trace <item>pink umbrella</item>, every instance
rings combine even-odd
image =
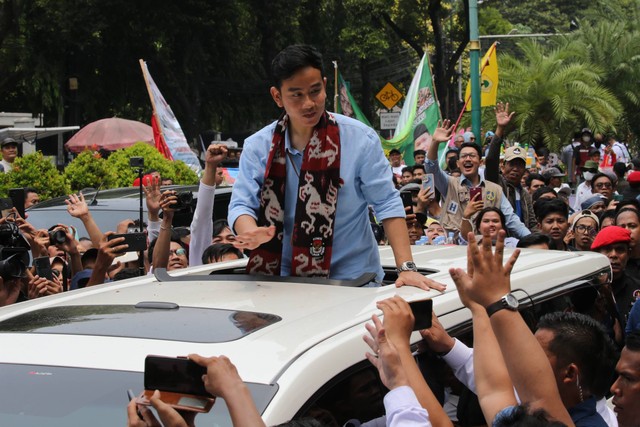
[[[153,130],[151,126],[141,122],[117,118],[108,118],[96,121],[86,125],[75,134],[65,145],[68,150],[75,153],[79,153],[86,149],[98,150],[101,149],[112,151],[130,146],[138,142],[144,142],[154,146]]]

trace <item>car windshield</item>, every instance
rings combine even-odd
[[[105,370],[28,365],[0,364],[0,376],[2,383],[0,390],[0,425],[13,427],[32,426],[62,427],[75,426],[109,427],[126,425],[127,389],[131,389],[138,396],[143,388],[143,373]],[[200,414],[196,417],[198,425],[219,426],[232,426],[224,399],[217,399],[212,410],[206,414]],[[246,383],[261,414],[277,390],[277,386],[251,383]]]

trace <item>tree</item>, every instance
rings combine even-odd
[[[514,120],[517,130],[514,136],[522,143],[528,143],[536,146],[545,145],[552,150],[556,151],[570,140],[576,129],[585,126],[591,128],[594,132],[607,130],[616,120],[621,112],[622,106],[612,92],[603,86],[604,71],[588,61],[584,56],[580,44],[574,43],[544,50],[536,41],[528,40],[518,44],[522,54],[521,58],[505,55],[500,56],[500,97],[511,104],[513,110],[518,112]]]

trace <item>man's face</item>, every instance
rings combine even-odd
[[[554,332],[548,329],[543,329],[541,328],[536,331],[534,335],[543,350],[545,354],[549,360],[557,384],[560,390],[563,383],[562,380],[563,375],[562,371],[558,365],[557,356],[551,352],[549,348],[555,337]]]
[[[532,194],[539,188],[543,186],[544,186],[544,181],[541,181],[536,179],[532,179],[531,182],[529,189],[529,193]]]
[[[218,235],[213,237],[211,243],[211,244],[220,243],[225,243],[232,244],[236,240],[235,236],[228,227],[225,227]]]
[[[615,278],[619,277],[623,273],[628,261],[629,253],[629,245],[626,243],[616,243],[609,245],[605,246],[598,249],[598,252],[608,257],[611,265],[613,276]]]
[[[620,358],[616,366],[616,370],[618,377],[611,387],[611,391],[613,394],[614,413],[616,411],[619,427],[637,426],[640,419],[640,352],[632,351],[625,347],[622,351]]]
[[[631,234],[631,242],[630,246],[633,248],[637,246],[640,241],[640,225],[638,219],[638,214],[632,212],[626,211],[619,214],[616,219],[616,225],[629,230]]]
[[[414,147],[417,149],[421,149],[427,151],[428,151],[429,147],[431,143],[432,139],[431,135],[427,132],[423,132],[419,137],[415,139],[414,143]]]
[[[2,146],[1,150],[2,152],[2,156],[4,160],[10,163],[14,163],[13,162],[17,156],[18,152],[18,148],[17,144],[16,144],[11,143],[6,145]]]
[[[549,180],[549,187],[554,188],[562,187],[561,186],[562,184],[561,177],[550,177]]]
[[[167,271],[171,271],[176,269],[185,268],[188,266],[188,260],[185,249],[181,245],[176,242],[171,241],[170,244],[170,250]]]
[[[480,164],[480,158],[476,150],[471,147],[464,147],[461,151],[457,164],[462,173],[466,177],[472,177],[477,175]]]
[[[504,177],[507,181],[513,185],[519,185],[524,174],[526,169],[526,164],[524,160],[517,158],[504,163],[502,168],[502,172]]]
[[[413,176],[412,172],[408,171],[406,171],[402,173],[402,177],[401,181],[402,185],[406,185],[407,184],[411,181],[413,180]]]
[[[272,87],[270,91],[273,99],[279,107],[284,108],[289,117],[292,128],[295,131],[309,130],[316,126],[325,110],[326,92],[326,79],[322,77],[320,70],[309,66],[299,70],[294,75],[287,79],[283,80],[280,88]]]
[[[422,178],[425,174],[424,170],[420,168],[416,168],[413,172],[413,179],[422,179]]]
[[[38,194],[34,192],[28,192],[25,198],[25,209],[26,209],[39,203],[40,199]]]
[[[424,235],[424,231],[421,225],[415,220],[414,220],[407,224],[410,243],[412,245]]]
[[[462,135],[458,135],[455,139],[454,141],[454,145],[459,149],[460,147],[464,141],[464,137]]]
[[[566,234],[569,226],[567,218],[561,214],[557,213],[552,213],[543,218],[541,223],[540,228],[543,233],[549,234],[552,239],[556,241],[562,241]]]
[[[453,152],[451,152],[446,155],[446,160],[447,164],[453,158],[458,159],[458,157],[457,153]]]
[[[414,160],[416,164],[424,164],[425,159],[425,155],[423,154],[418,154],[414,156]]]
[[[611,198],[613,193],[612,183],[609,178],[605,176],[597,177],[597,180],[592,183],[593,191],[594,193],[598,193],[603,195],[608,201],[612,199]]]
[[[594,219],[589,217],[584,217],[579,220],[576,224],[574,228],[574,233],[576,246],[581,250],[590,250],[591,245],[597,233],[597,225]]]
[[[401,155],[397,153],[392,153],[394,154],[390,154],[389,157],[390,162],[393,167],[397,167],[401,165]]]
[[[216,172],[216,178],[215,180],[216,186],[221,185],[224,181],[224,172],[222,169],[218,168]]]

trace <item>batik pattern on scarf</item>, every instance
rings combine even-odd
[[[290,275],[329,277],[335,219],[340,183],[340,141],[338,125],[332,115],[325,112],[314,130],[311,138],[304,151],[300,174],[292,237],[292,255]],[[279,275],[282,259],[282,250],[284,230],[284,219],[287,157],[285,145],[288,117],[285,115],[278,120],[274,133],[265,171],[264,182],[261,193],[258,226],[275,226],[276,232],[273,239],[252,251],[246,270],[251,274]]]

